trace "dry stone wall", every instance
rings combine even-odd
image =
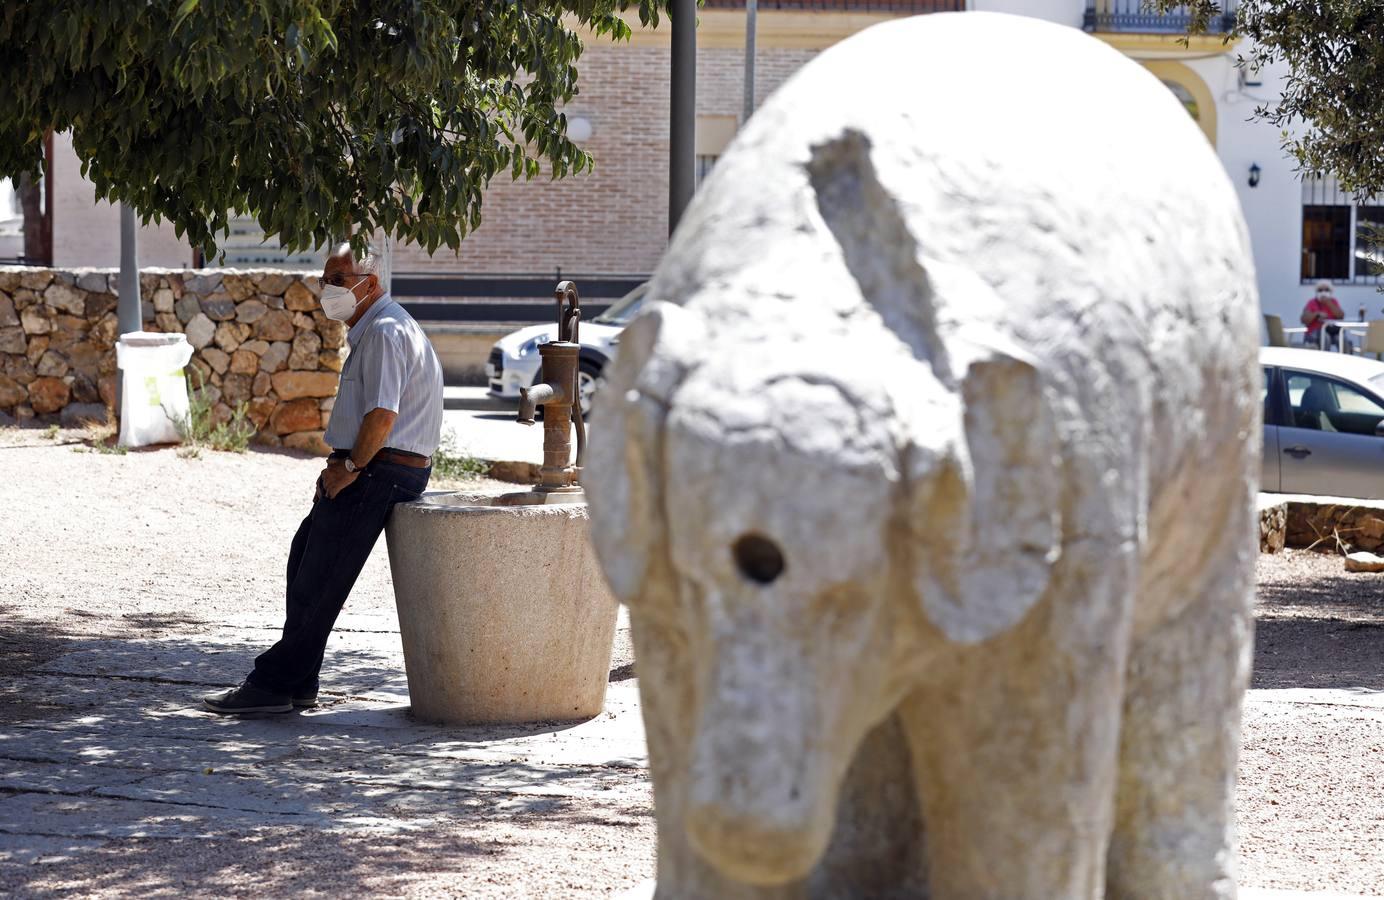
[[[228,421],[242,405],[255,427],[257,443],[324,452],[322,433],[329,419],[346,350],[344,325],[326,318],[318,306],[319,282],[314,274],[273,270],[192,270],[146,269],[141,272],[144,330],[184,333],[195,350],[188,368],[191,383],[201,386],[217,420]],[[118,273],[113,270],[64,270],[0,267],[0,425],[37,419],[48,421],[104,420],[115,400]]]

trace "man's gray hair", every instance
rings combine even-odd
[[[362,257],[356,257],[349,243],[343,242],[335,246],[330,256],[350,255],[354,263],[354,271],[360,274],[381,276],[381,257],[371,249]]]

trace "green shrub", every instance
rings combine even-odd
[[[479,459],[457,448],[455,433],[449,429],[432,458],[433,462],[432,474],[434,478],[456,480],[476,480],[489,474],[489,465],[485,460]]]
[[[209,399],[201,384],[193,385],[193,374],[200,381],[200,374],[193,368],[188,375],[189,408],[187,416],[180,420],[174,420],[183,442],[191,448],[207,447],[213,450],[244,453],[256,429],[254,425],[247,417],[248,404],[242,403],[235,407],[230,421],[218,422],[214,414],[214,402]],[[196,458],[196,454],[188,454],[189,458]]]

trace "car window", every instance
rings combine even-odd
[[[644,282],[629,292],[609,307],[606,311],[595,317],[593,321],[605,324],[618,325],[626,324],[639,312],[648,286],[648,282]]]
[[[1293,426],[1306,429],[1368,435],[1374,435],[1379,423],[1384,417],[1384,405],[1361,389],[1341,381],[1314,373],[1286,372],[1286,376]]]
[[[1270,399],[1270,387],[1272,383],[1272,369],[1266,368],[1263,371],[1263,377],[1261,383],[1261,399],[1263,406],[1263,422],[1272,424],[1272,413]]]

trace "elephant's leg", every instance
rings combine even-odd
[[[934,900],[1026,900],[1095,900],[1103,895],[1105,862],[1114,804],[1125,643],[1134,587],[1130,547],[1089,541],[1065,549],[1049,593],[1015,630],[981,644],[951,649],[952,658],[934,667],[946,679],[920,688],[904,704],[904,721],[913,747],[924,822],[930,886]]]
[[[1252,624],[1252,556],[1247,567],[1243,551],[1175,619],[1138,638],[1131,651],[1123,725],[1116,825],[1109,854],[1108,897],[1147,900],[1199,900],[1235,897],[1233,821],[1233,798],[1240,733],[1241,704],[1251,662]]]

